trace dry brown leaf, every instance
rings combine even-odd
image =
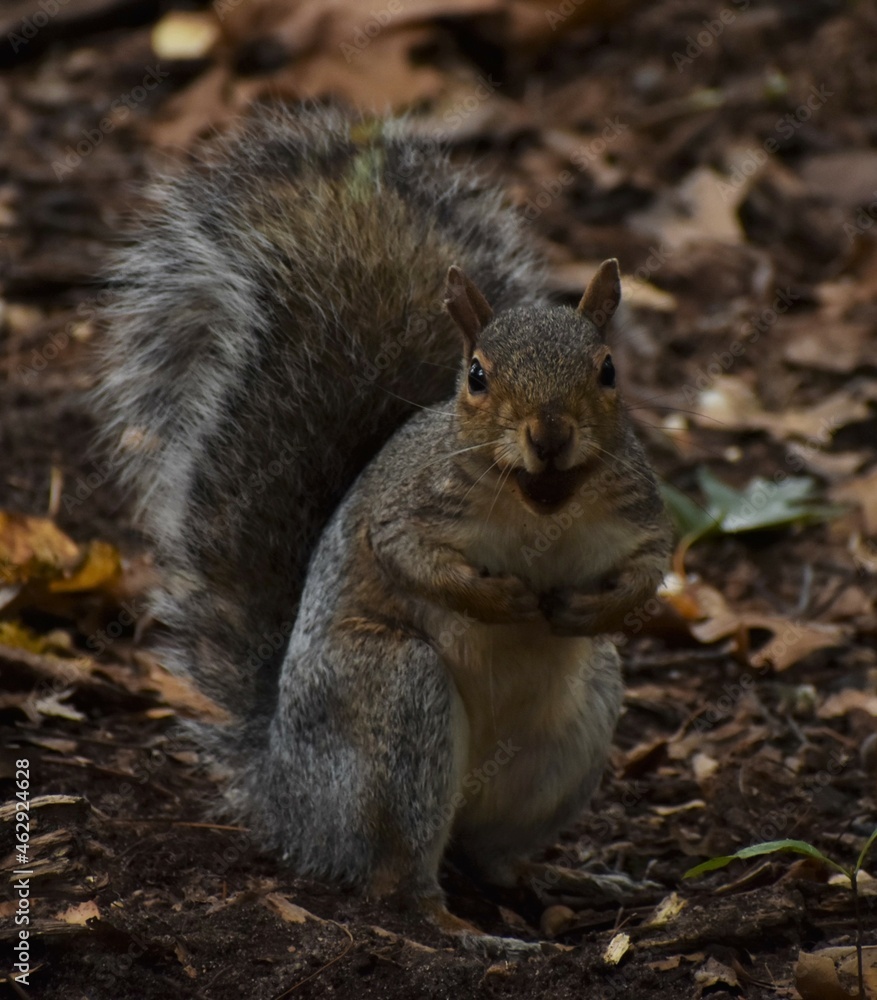
[[[839,949],[829,949],[825,951],[812,953],[800,952],[795,970],[796,985],[803,1000],[854,1000],[858,990],[854,987],[848,989],[841,985],[836,964],[837,955],[831,954]],[[854,949],[841,949],[845,952],[854,953]]]
[[[678,916],[687,906],[688,902],[682,898],[674,891],[662,900],[642,926],[650,928],[664,927]]]
[[[271,77],[265,92],[283,97],[316,98],[331,96],[368,110],[377,112],[401,110],[419,102],[436,99],[446,85],[445,75],[428,65],[414,63],[413,54],[432,40],[433,31],[415,26],[407,26],[392,30],[386,30],[375,37],[361,53],[348,60],[342,49],[343,41],[335,48],[317,53],[287,66]],[[460,114],[467,110],[461,107]]]
[[[436,953],[437,949],[420,943],[387,930],[376,925],[371,925],[370,929],[378,936],[387,939],[418,951],[432,954]]]
[[[830,482],[840,479],[846,479],[859,470],[871,457],[871,453],[863,450],[842,452],[823,452],[804,442],[790,442],[787,446],[787,454],[795,458],[801,467]]]
[[[877,695],[851,688],[846,688],[836,693],[828,696],[817,712],[818,717],[824,719],[842,717],[854,710],[860,710],[877,718]]]
[[[158,148],[175,150],[188,147],[210,127],[219,129],[231,119],[245,110],[243,106],[237,107],[230,98],[231,73],[225,65],[214,65],[194,79],[189,85],[173,95],[163,104],[160,115],[156,116],[145,130],[146,138]]]
[[[691,764],[695,779],[700,783],[713,776],[719,768],[719,763],[715,758],[704,752],[698,752],[692,757]]]
[[[183,677],[170,673],[149,651],[137,650],[133,657],[138,666],[146,670],[147,674],[145,679],[133,676],[130,672],[115,668],[108,664],[102,664],[97,668],[116,682],[137,694],[146,691],[158,692],[163,700],[175,710],[184,714],[207,719],[220,724],[230,721],[228,713]]]
[[[834,624],[806,623],[777,616],[749,616],[746,620],[746,628],[767,628],[775,633],[767,644],[751,656],[750,661],[756,668],[770,665],[777,671],[783,671],[817,650],[844,645],[850,634],[850,629]]]
[[[279,893],[269,893],[263,898],[263,902],[271,909],[280,916],[284,922],[302,924],[311,921],[322,923],[328,922],[294,903],[286,897]]]
[[[874,200],[874,179],[877,174],[877,151],[870,149],[846,149],[824,153],[818,153],[805,157],[798,165],[798,171],[807,184],[825,198],[840,204],[847,209],[855,209]]]
[[[16,621],[0,621],[0,646],[29,652],[40,656],[44,655],[65,654],[70,653],[71,649],[70,637],[66,633],[54,631],[42,635]]]
[[[578,919],[577,915],[570,907],[560,904],[547,907],[542,914],[540,920],[540,931],[544,937],[553,938],[574,926]]]
[[[683,959],[682,955],[676,955],[667,958],[654,961],[648,963],[648,967],[656,971],[671,971],[679,967]]]
[[[82,558],[79,547],[49,519],[35,517],[0,510],[0,583],[7,584],[48,577],[53,578],[72,573],[78,566]]]
[[[72,906],[57,915],[56,919],[60,920],[66,923],[85,926],[88,920],[100,917],[100,912],[98,906],[93,900],[89,900],[80,904]]]
[[[709,957],[701,969],[696,970],[694,974],[695,980],[702,991],[709,990],[718,985],[722,985],[739,988],[740,984],[736,972],[728,966],[720,962],[715,957]]]
[[[628,221],[633,228],[663,242],[675,251],[700,241],[716,241],[731,244],[739,244],[746,241],[737,210],[745,191],[729,186],[726,177],[707,167],[698,167],[686,176],[680,184],[659,197],[648,209],[629,216]]]
[[[780,412],[765,411],[749,384],[737,376],[724,375],[716,378],[708,388],[699,394],[692,419],[703,426],[731,431],[746,430],[764,430],[782,443],[796,437],[804,440],[814,448],[828,446],[836,431],[852,423],[866,420],[872,414],[869,404],[877,399],[877,380],[862,378],[811,406],[798,409],[789,408]]]
[[[865,534],[869,537],[877,537],[877,467],[863,476],[859,476],[833,488],[831,492],[831,499],[842,502],[851,502],[857,504],[861,510]]]
[[[851,373],[865,365],[877,366],[877,341],[874,337],[872,327],[865,323],[846,322],[830,318],[823,311],[810,318],[794,318],[793,334],[783,348],[783,355],[788,362],[799,366],[840,373]],[[789,320],[783,324],[777,324],[777,334],[791,326],[793,321]],[[827,327],[832,332],[829,340],[826,335]]]
[[[625,754],[622,773],[625,778],[639,775],[656,767],[666,757],[667,739],[662,737],[639,743]]]
[[[55,717],[77,722],[82,721],[87,717],[71,705],[66,704],[66,700],[74,692],[70,691],[48,694],[32,702],[33,710],[41,716]]]
[[[640,4],[642,0],[571,0],[566,5],[554,0],[510,0],[511,19],[510,42],[516,46],[533,47],[538,43],[543,44],[584,25],[595,24],[611,24],[626,17],[631,9]]]
[[[82,562],[71,575],[51,580],[49,590],[54,593],[89,591],[112,588],[119,582],[122,573],[121,560],[117,549],[108,543],[100,541],[93,541],[84,546]]]
[[[732,608],[721,593],[706,583],[693,578],[683,581],[676,575],[676,586],[662,595],[688,623],[690,634],[703,644],[711,644],[722,639],[735,637],[738,652],[745,655],[754,667],[771,666],[781,672],[816,650],[843,644],[849,634],[849,629],[843,625],[793,620],[782,616]],[[755,629],[773,633],[767,643],[756,652],[749,654],[750,634]]]

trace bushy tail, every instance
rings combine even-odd
[[[469,172],[458,172],[431,140],[414,138],[405,122],[372,123],[328,110],[267,112],[231,137],[208,146],[197,166],[181,177],[156,181],[150,193],[154,208],[115,263],[111,281],[116,293],[102,350],[104,372],[99,393],[105,433],[135,494],[165,579],[154,610],[174,638],[166,659],[243,723],[215,741],[215,750],[230,759],[263,733],[274,706],[279,665],[291,631],[310,554],[328,517],[363,466],[412,409],[450,395],[460,358],[459,338],[440,306],[447,267],[457,262],[469,273],[497,310],[539,300],[539,275],[520,223],[496,191]]]

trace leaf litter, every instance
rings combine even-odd
[[[364,997],[496,990],[517,997],[597,995],[799,997],[849,996],[840,958],[855,922],[842,886],[818,885],[806,867],[789,872],[756,858],[727,893],[680,880],[703,857],[732,854],[755,840],[808,840],[832,856],[839,838],[859,836],[875,816],[877,530],[875,526],[877,254],[865,118],[876,102],[873,18],[866,5],[800,13],[773,2],[720,15],[707,3],[556,4],[531,0],[436,0],[396,5],[249,0],[157,13],[134,0],[91,4],[105,19],[99,32],[85,12],[64,7],[7,71],[10,114],[0,150],[9,177],[0,190],[0,217],[9,257],[0,304],[5,335],[0,436],[0,702],[6,742],[39,772],[39,913],[33,937],[44,946],[43,985],[61,995],[91,987],[96,1000],[201,992],[214,998],[298,993]],[[570,950],[529,962],[485,965],[390,909],[290,875],[233,828],[205,820],[216,786],[208,763],[174,721],[209,716],[210,704],[165,671],[148,642],[159,630],[145,598],[153,573],[125,502],[89,453],[90,426],[75,398],[90,379],[84,348],[100,332],[81,314],[94,290],[89,283],[151,155],[185,156],[199,134],[226,126],[254,100],[344,100],[419,113],[425,132],[446,139],[461,161],[477,155],[520,207],[549,260],[549,282],[570,301],[603,256],[621,257],[628,308],[615,333],[613,356],[684,536],[697,536],[662,593],[635,616],[623,643],[629,691],[609,770],[592,808],[546,854],[645,874],[665,889],[666,910],[554,912],[515,895],[492,898],[452,868],[445,875],[453,909],[494,933],[549,934]],[[170,76],[65,175],[67,150],[156,59]],[[626,935],[623,957],[610,969],[601,956]],[[268,897],[310,917],[289,924]],[[0,16],[5,35],[20,28],[18,9]],[[814,89],[830,94],[823,108],[807,108]],[[39,9],[23,0],[21,18]]]

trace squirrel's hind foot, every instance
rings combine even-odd
[[[486,958],[497,959],[517,959],[553,953],[560,950],[558,946],[546,941],[529,941],[488,934],[470,922],[451,913],[440,898],[430,897],[419,901],[421,912],[444,934],[452,938],[461,950]]]

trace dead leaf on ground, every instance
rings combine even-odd
[[[746,656],[753,667],[772,666],[774,670],[783,671],[817,650],[844,644],[849,634],[849,628],[838,624],[809,622],[751,610],[734,610],[718,590],[695,578],[689,578],[674,592],[665,594],[665,598],[688,623],[690,634],[700,642],[710,644],[726,638],[734,638],[738,654]],[[750,653],[751,640],[750,633],[754,630],[763,630],[772,634],[767,643],[756,652]]]
[[[51,520],[7,511],[0,511],[0,582],[7,584],[45,578],[56,578],[72,574],[81,564],[83,557],[78,545],[56,526]]]
[[[834,487],[831,494],[832,498],[842,502],[852,502],[860,508],[865,535],[869,537],[877,537],[877,467],[864,475],[858,476]]]
[[[828,696],[818,710],[817,714],[819,718],[824,719],[843,717],[851,711],[858,710],[877,718],[877,695],[852,688],[846,688]]]
[[[735,971],[730,967],[720,962],[715,957],[709,957],[703,967],[695,971],[694,976],[702,995],[707,991],[711,991],[717,986],[724,986],[739,989],[741,985]]]
[[[877,401],[877,380],[861,377],[811,406],[799,408],[789,408],[779,412],[766,411],[749,383],[737,376],[723,375],[717,377],[709,387],[699,394],[692,419],[701,426],[728,431],[751,430],[763,430],[783,444],[794,438],[803,439],[814,447],[827,447],[838,430],[850,424],[867,420],[872,414],[870,403]]]
[[[714,241],[733,244],[746,242],[737,211],[743,192],[730,184],[727,177],[707,167],[698,167],[686,176],[680,184],[666,191],[647,209],[629,217],[630,224],[636,229],[662,241],[675,251],[699,241]]]
[[[321,923],[329,922],[294,903],[285,896],[279,893],[270,893],[265,896],[263,901],[266,906],[277,914],[284,922],[301,924],[311,921]]]
[[[56,918],[67,923],[85,926],[88,920],[100,917],[100,912],[96,902],[91,900],[72,906],[58,914]]]
[[[796,985],[803,1000],[854,1000],[858,993],[856,982],[856,953],[853,947],[831,948],[811,953],[801,951],[795,970]],[[866,986],[877,989],[877,945],[863,948],[864,977]]]

